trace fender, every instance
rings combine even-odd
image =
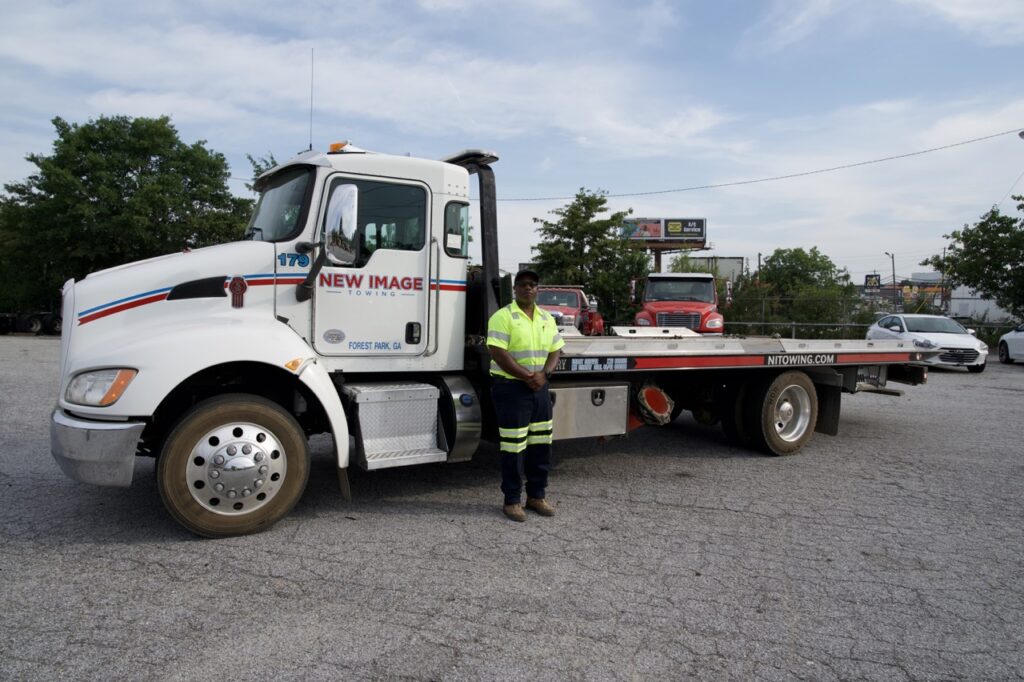
[[[181,319],[145,326],[143,334],[127,340],[100,334],[78,345],[69,359],[61,389],[60,406],[69,412],[86,418],[122,421],[135,418],[152,416],[162,401],[172,390],[194,374],[213,366],[240,361],[262,363],[289,371],[305,384],[321,403],[328,418],[337,450],[339,468],[348,467],[348,429],[341,401],[326,369],[319,363],[317,354],[292,328],[271,318],[252,315],[243,320],[236,317],[207,317],[194,323],[181,324]],[[136,368],[138,374],[117,402],[107,407],[90,407],[70,403],[65,400],[66,382],[81,371],[108,368]]]

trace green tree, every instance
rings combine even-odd
[[[262,174],[278,165],[278,164],[272,152],[268,152],[266,157],[255,157],[249,154],[245,155],[252,168],[252,173],[251,180],[245,183],[245,187],[250,191],[255,191],[254,187],[256,179]]]
[[[946,280],[957,285],[964,285],[976,291],[985,299],[992,299],[1001,307],[1019,319],[1024,317],[1024,219],[1001,214],[997,206],[981,216],[981,221],[943,236],[951,241],[944,254],[931,256],[920,264],[931,266],[943,273]],[[1024,213],[1024,195],[1015,195],[1012,200],[1019,202],[1016,209]]]
[[[618,232],[630,210],[608,214],[606,193],[601,191],[594,192],[581,188],[571,203],[550,212],[557,218],[553,220],[535,218],[542,241],[532,249],[537,253],[534,262],[539,274],[547,282],[585,286],[587,292],[599,299],[604,316],[614,322],[625,321],[631,313],[630,281],[646,275],[649,265],[646,253],[632,248]]]
[[[760,277],[762,282],[778,295],[791,295],[804,287],[830,287],[837,286],[844,287],[850,284],[847,271],[836,266],[828,256],[818,251],[817,247],[812,247],[809,252],[801,248],[787,249],[777,249],[766,258],[761,268]]]
[[[0,301],[6,307],[38,308],[52,306],[59,298],[58,289],[66,279],[131,261],[241,238],[253,202],[232,196],[227,187],[229,168],[224,156],[206,148],[203,140],[190,145],[181,141],[169,118],[135,118],[106,116],[80,125],[53,118],[57,136],[51,155],[31,154],[27,158],[38,170],[22,182],[7,184],[0,201]]]
[[[766,258],[759,273],[751,277],[741,278],[734,288],[734,318],[738,318],[740,309],[753,320],[762,318],[767,322],[806,322],[811,323],[848,322],[860,306],[860,300],[846,270],[835,265],[828,256],[813,247],[808,251],[801,248],[789,249],[777,249]],[[837,334],[836,330],[825,328],[805,328],[800,330],[801,337],[830,336]]]

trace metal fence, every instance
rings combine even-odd
[[[798,338],[798,332],[813,338],[864,339],[870,324],[827,322],[747,322],[726,320],[724,329],[725,333],[766,336],[777,335],[781,337]],[[982,323],[962,322],[966,328],[975,330],[977,337],[992,346],[1001,335],[1015,328],[1015,324],[1011,322],[1001,323]]]

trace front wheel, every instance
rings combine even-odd
[[[261,397],[244,394],[231,394],[203,401],[190,410],[173,429],[166,441],[157,465],[157,486],[165,506],[176,521],[196,534],[209,537],[223,537],[253,533],[267,529],[286,515],[300,498],[308,480],[310,455],[306,439],[295,418],[275,403]]]
[[[804,372],[793,371],[782,374],[752,390],[746,412],[747,430],[755,447],[774,455],[788,455],[797,452],[809,441],[816,425],[818,410],[817,394],[813,383]]]
[[[1000,363],[1007,364],[1013,364],[1014,360],[1010,356],[1008,346],[1005,342],[1001,342],[998,347],[998,356]]]
[[[987,364],[983,363],[979,365],[972,365],[966,367],[970,373],[982,373],[985,369],[986,365]]]

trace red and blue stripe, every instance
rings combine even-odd
[[[80,325],[127,310],[166,300],[173,287],[167,287],[144,292],[116,300],[81,311],[78,315],[78,324]],[[245,274],[243,278],[249,286],[261,286],[279,284],[301,284],[305,278],[305,273],[287,273],[283,274],[267,273]],[[225,276],[224,287],[227,287],[231,277]]]

